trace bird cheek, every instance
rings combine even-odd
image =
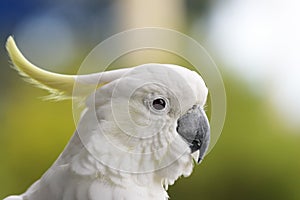
[[[149,126],[151,123],[151,119],[150,112],[148,110],[139,108],[140,109],[137,109],[132,107],[129,109],[129,113],[130,119],[134,124],[138,126],[145,127]]]

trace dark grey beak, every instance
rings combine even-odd
[[[194,105],[194,106],[178,119],[177,124],[178,124],[177,129],[178,134],[182,136],[185,141],[189,144],[191,150],[191,154],[199,150],[199,156],[197,161],[198,165],[204,157],[205,153],[208,148],[210,139],[210,129],[208,120],[205,113],[202,108],[198,105]]]

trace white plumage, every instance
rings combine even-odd
[[[168,199],[167,190],[168,186],[173,184],[180,176],[190,176],[194,165],[189,143],[176,130],[178,119],[194,105],[199,105],[202,110],[206,100],[208,91],[201,77],[196,73],[180,66],[161,64],[147,64],[131,68],[88,75],[73,76],[69,75],[62,75],[44,71],[33,65],[25,59],[17,48],[11,36],[7,43],[7,49],[17,70],[36,84],[52,92],[56,98],[65,97],[72,98],[73,87],[76,82],[76,97],[85,98],[86,107],[82,114],[76,130],[68,144],[57,160],[41,178],[37,181],[24,193],[19,196],[10,196],[4,200],[111,200],[115,199],[132,200],[163,200]],[[153,102],[158,99],[163,102],[164,109],[157,109]],[[95,91],[85,89],[95,87]]]

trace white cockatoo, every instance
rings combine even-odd
[[[165,64],[146,64],[135,67],[86,75],[62,75],[46,71],[33,65],[21,54],[12,37],[9,36],[6,47],[15,68],[30,81],[38,86],[48,90],[55,97],[60,98],[67,97],[84,99],[85,108],[82,113],[75,132],[65,149],[49,170],[24,193],[20,195],[10,196],[4,200],[137,200],[164,200],[168,199],[167,189],[181,176],[189,176],[192,172],[195,163],[200,163],[204,156],[210,140],[210,130],[208,120],[203,108],[207,99],[208,90],[202,78],[195,72],[180,66]],[[95,87],[91,93],[84,88]]]

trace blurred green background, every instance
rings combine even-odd
[[[166,27],[180,31],[195,38],[212,54],[223,76],[227,97],[227,114],[223,132],[218,142],[202,164],[196,167],[193,174],[188,178],[182,178],[169,188],[170,199],[235,200],[271,199],[300,200],[300,126],[299,91],[300,63],[298,59],[292,61],[285,54],[298,50],[291,46],[281,49],[280,54],[260,51],[264,47],[277,49],[278,38],[273,38],[268,32],[284,30],[281,40],[285,41],[293,30],[289,27],[271,26],[274,19],[270,18],[264,26],[260,26],[260,20],[255,16],[261,12],[272,11],[275,17],[283,12],[290,13],[288,9],[296,6],[295,1],[277,1],[282,3],[272,10],[274,6],[271,1],[264,1],[265,11],[260,3],[248,5],[249,0],[245,1],[249,9],[245,11],[240,2],[233,0],[223,1],[200,1],[158,0],[148,1],[128,0],[102,1],[90,0],[86,1],[30,0],[22,2],[15,0],[3,0],[0,4],[0,45],[0,91],[0,200],[8,195],[22,193],[50,167],[64,147],[75,129],[72,113],[72,101],[50,102],[41,100],[47,93],[31,86],[23,81],[10,66],[5,49],[5,41],[9,34],[13,34],[20,48],[28,58],[36,64],[50,70],[62,73],[76,73],[81,63],[89,51],[100,42],[114,34],[130,28],[150,26]],[[250,35],[245,35],[245,28],[239,26],[244,20],[252,26]],[[289,22],[299,21],[298,14],[285,19]],[[177,63],[169,55],[161,59],[166,62]],[[151,57],[144,58],[142,53],[138,59],[151,61]],[[237,38],[232,33],[240,32],[241,37]],[[229,5],[236,12],[230,12]],[[218,26],[218,21],[226,27]],[[228,40],[233,42],[226,46]],[[246,11],[252,13],[247,16]],[[262,70],[265,65],[268,69]]]

